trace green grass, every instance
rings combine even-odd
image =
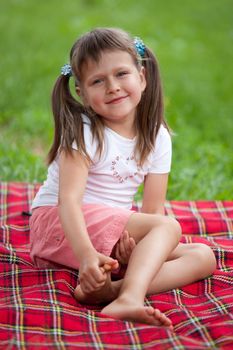
[[[3,0],[1,4],[0,20],[1,38],[0,44],[1,60],[0,129],[0,158],[1,180],[42,182],[46,174],[45,157],[52,139],[52,119],[50,109],[50,96],[52,87],[62,65],[67,62],[70,48],[77,36],[95,26],[116,26],[121,27],[143,38],[146,44],[154,50],[159,60],[165,93],[166,117],[175,134],[173,141],[173,163],[168,192],[168,199],[232,199],[233,181],[233,124],[232,120],[233,102],[232,96],[233,86],[233,0],[227,0],[163,0],[138,2],[130,0],[71,0],[67,1]]]

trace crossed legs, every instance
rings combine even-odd
[[[129,261],[125,276],[122,280],[111,282],[110,273],[109,271],[106,283],[102,289],[88,295],[84,294],[79,286],[76,288],[75,295],[78,300],[82,302],[105,302],[109,303],[101,312],[115,318],[132,321],[136,321],[156,325],[161,325],[171,327],[171,321],[163,314],[159,310],[144,306],[144,301],[145,295],[157,293],[185,285],[206,277],[214,271],[216,263],[215,258],[211,250],[208,246],[201,244],[179,244],[180,228],[177,222],[170,218],[164,216],[147,214],[135,213],[130,218],[126,226],[126,229],[137,244],[133,251]]]

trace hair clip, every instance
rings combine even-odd
[[[143,41],[139,37],[135,37],[134,40],[134,46],[138,54],[142,57],[144,56],[145,52],[145,45]]]
[[[65,64],[61,69],[61,74],[65,76],[70,76],[68,77],[72,76],[72,70],[70,64]]]

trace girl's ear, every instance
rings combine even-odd
[[[77,95],[81,98],[82,98],[81,94],[81,90],[80,87],[76,86],[75,88]]]
[[[79,86],[76,86],[75,89],[78,96],[83,104],[85,104],[85,98],[83,93],[82,92],[82,91]]]
[[[147,84],[146,79],[145,68],[146,67],[142,66],[140,72],[139,71],[141,82],[142,93],[145,89]]]

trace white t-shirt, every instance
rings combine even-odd
[[[89,171],[84,195],[83,199],[83,203],[95,203],[104,204],[115,207],[120,207],[130,209],[132,206],[133,199],[139,187],[143,182],[146,175],[150,173],[161,174],[170,172],[172,151],[171,142],[171,138],[166,128],[161,125],[155,143],[154,151],[150,153],[148,160],[144,163],[142,167],[138,164],[133,154],[136,141],[136,138],[130,139],[123,137],[109,128],[105,127],[104,150],[100,159],[97,153],[97,143],[92,137],[89,119],[83,115],[84,127],[84,138],[87,151],[92,161]],[[59,166],[59,155],[50,165],[48,169],[47,179],[40,188],[32,204],[32,208],[40,206],[56,206],[58,202]],[[73,141],[72,148],[77,150],[77,145]]]

